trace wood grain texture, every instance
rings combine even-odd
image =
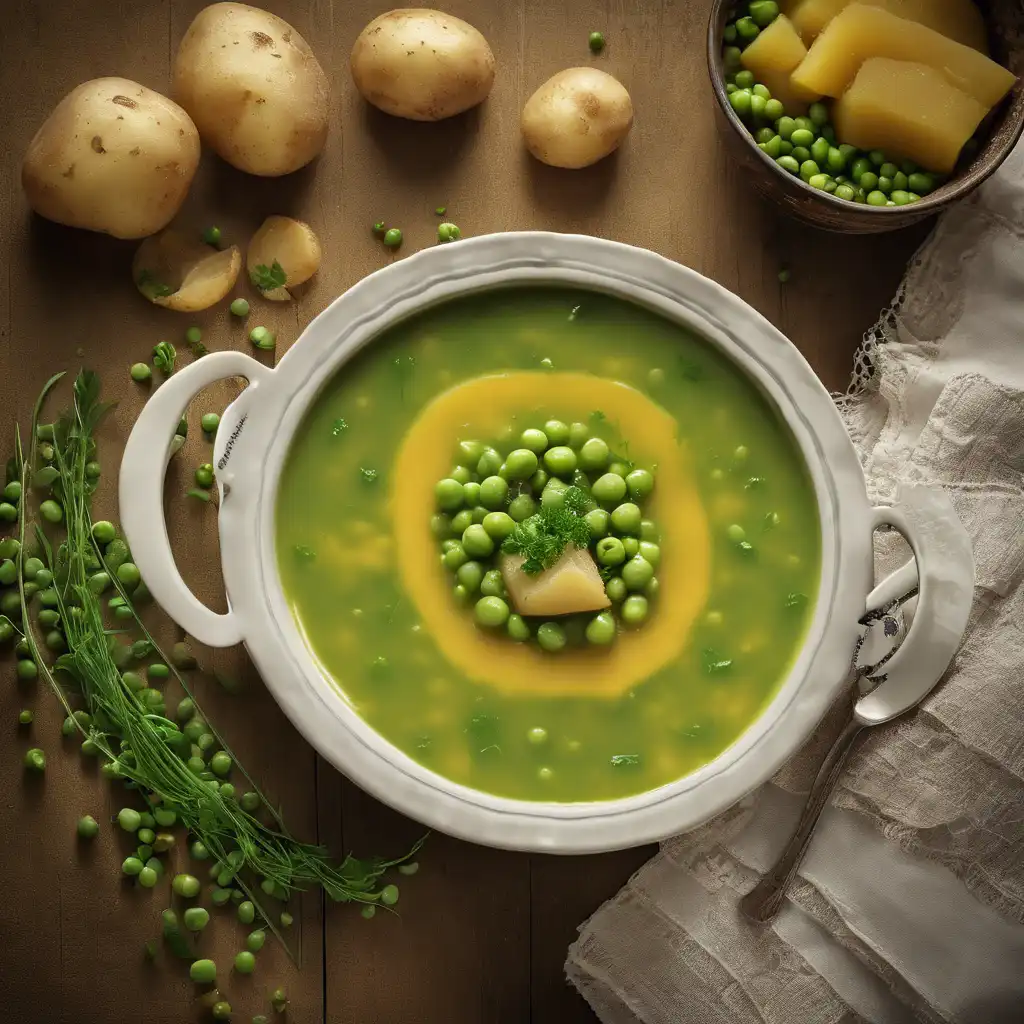
[[[830,388],[844,387],[854,345],[892,295],[922,231],[879,239],[838,239],[783,221],[755,197],[717,137],[702,49],[709,0],[560,0],[453,0],[445,8],[475,24],[490,41],[500,66],[493,94],[483,108],[439,125],[398,122],[367,107],[352,88],[346,63],[355,35],[386,4],[372,0],[276,0],[268,5],[306,35],[332,81],[331,134],[317,164],[282,181],[248,179],[207,153],[181,219],[196,227],[216,221],[229,239],[243,242],[268,213],[292,214],[309,221],[324,241],[325,266],[294,305],[255,303],[259,321],[278,331],[279,356],[319,310],[367,273],[434,242],[439,203],[467,234],[533,228],[590,233],[645,246],[693,267],[738,293],[793,339]],[[596,1019],[561,977],[565,950],[578,925],[648,857],[649,850],[570,860],[502,853],[435,836],[423,854],[421,874],[403,881],[402,913],[365,922],[350,909],[304,899],[300,921],[304,965],[301,974],[269,943],[252,983],[229,985],[239,1020],[263,1009],[268,988],[283,983],[293,999],[289,1021],[341,1024],[581,1024]],[[93,365],[120,404],[103,429],[100,509],[111,513],[120,448],[145,397],[125,372],[162,337],[179,343],[185,326],[198,322],[210,348],[248,349],[244,329],[220,307],[190,319],[151,307],[136,294],[128,277],[133,246],[47,224],[30,217],[19,192],[20,159],[29,139],[59,98],[87,77],[118,73],[165,92],[173,49],[202,1],[7,0],[0,44],[0,93],[4,98],[0,246],[0,438],[9,438],[16,419],[24,424],[41,383],[56,369]],[[127,851],[123,835],[106,826],[94,847],[76,844],[73,823],[85,812],[103,821],[124,801],[61,742],[55,701],[41,687],[21,689],[4,660],[0,704],[4,900],[0,901],[0,997],[6,1019],[27,1023],[121,1024],[142,1013],[155,1024],[200,1019],[185,972],[176,964],[147,967],[140,953],[168,897],[125,887],[116,869]],[[241,651],[201,652],[205,666],[243,681],[245,697],[229,697],[206,676],[198,684],[215,720],[303,837],[318,837],[338,852],[396,852],[421,829],[380,806],[316,758],[272,703]],[[564,67],[591,62],[585,38],[592,28],[604,31],[609,48],[595,63],[620,78],[633,94],[636,125],[621,153],[584,172],[553,171],[527,158],[519,142],[518,119],[523,102],[542,81]],[[168,477],[167,516],[182,570],[197,595],[223,608],[214,511],[181,498],[192,468],[209,456],[197,430],[200,412],[219,408],[233,393],[226,383],[194,403],[189,444]],[[25,785],[19,758],[33,743],[47,749],[51,766],[37,786]],[[226,966],[242,937],[226,920],[202,940]],[[370,236],[369,225],[380,218],[403,228],[406,244],[392,257]],[[23,705],[38,711],[30,735],[14,724]],[[781,265],[792,268],[788,286],[777,282]],[[160,635],[176,640],[175,627],[163,622]]]

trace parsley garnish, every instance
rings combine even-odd
[[[640,763],[640,754],[618,754],[611,757],[611,764],[616,767],[625,766],[634,766]]]
[[[262,292],[272,291],[285,285],[287,279],[284,271],[279,262],[275,260],[270,268],[263,264],[257,265],[250,275],[253,285]]]
[[[542,507],[539,512],[518,524],[502,545],[502,551],[507,554],[519,554],[525,556],[521,569],[529,575],[536,575],[555,564],[561,556],[567,544],[571,543],[578,548],[587,548],[590,540],[590,531],[583,517],[589,505],[585,492],[577,487],[568,487],[564,493],[564,504],[560,507]]]
[[[364,482],[371,483],[376,481],[378,477],[378,470],[371,468],[366,468],[360,467],[360,473]]]
[[[799,608],[803,607],[807,604],[808,600],[807,596],[803,593],[795,592],[787,595],[785,602],[785,608]]]
[[[732,659],[727,658],[711,648],[708,648],[703,651],[703,667],[705,672],[709,674],[714,674],[728,670],[733,664]]]
[[[308,546],[304,545],[294,545],[294,551],[297,557],[303,561],[309,562],[315,560],[316,556],[316,552]]]
[[[153,348],[153,363],[155,368],[162,372],[166,377],[173,373],[177,353],[175,347],[170,343],[166,341],[161,341]]]
[[[333,437],[339,437],[349,428],[346,420],[342,418],[338,418],[333,423],[331,429],[331,433]]]

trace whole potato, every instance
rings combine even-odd
[[[453,116],[479,104],[489,95],[495,77],[495,60],[489,45],[480,32],[459,18],[431,9],[397,9],[381,15],[368,24],[357,38],[351,54],[351,70],[356,87],[367,101],[388,114],[419,121],[436,121]]]
[[[176,214],[186,196],[199,162],[200,144],[197,129],[185,111],[169,99],[133,81],[109,76],[80,84],[59,103],[30,142],[22,167],[22,184],[29,204],[35,212],[50,220],[127,239],[146,237],[164,228]]]
[[[583,168],[611,154],[627,136],[633,122],[633,110],[629,92],[613,77],[593,67],[576,67],[557,73],[537,89],[524,106],[521,123],[525,144],[534,157],[549,165],[565,168]]]
[[[191,115],[203,140],[227,162],[250,174],[273,177],[288,174],[311,162],[322,150],[328,133],[329,87],[325,74],[308,44],[290,24],[271,13],[239,3],[216,3],[202,10],[191,24],[180,44],[173,71],[173,95]]]

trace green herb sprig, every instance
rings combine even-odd
[[[562,506],[545,506],[536,514],[517,524],[514,530],[503,542],[502,551],[507,554],[519,554],[525,556],[521,569],[529,575],[536,575],[555,564],[569,543],[578,548],[586,548],[590,540],[590,531],[583,517],[591,505],[587,495],[581,488],[573,486],[566,489],[563,494],[564,502]]]
[[[250,277],[254,286],[262,292],[268,292],[284,286],[287,279],[285,272],[279,262],[275,260],[269,268],[263,264],[257,265],[251,273]]]

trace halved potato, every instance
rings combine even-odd
[[[251,239],[247,253],[246,266],[251,281],[266,299],[273,301],[287,301],[292,298],[291,289],[309,280],[319,269],[322,256],[319,240],[308,224],[288,217],[274,215],[267,218]]]
[[[133,259],[132,274],[138,290],[152,303],[175,311],[194,312],[208,308],[223,299],[233,288],[241,268],[241,253],[237,246],[218,251],[203,243],[200,239],[171,228],[148,238],[141,244]]]

